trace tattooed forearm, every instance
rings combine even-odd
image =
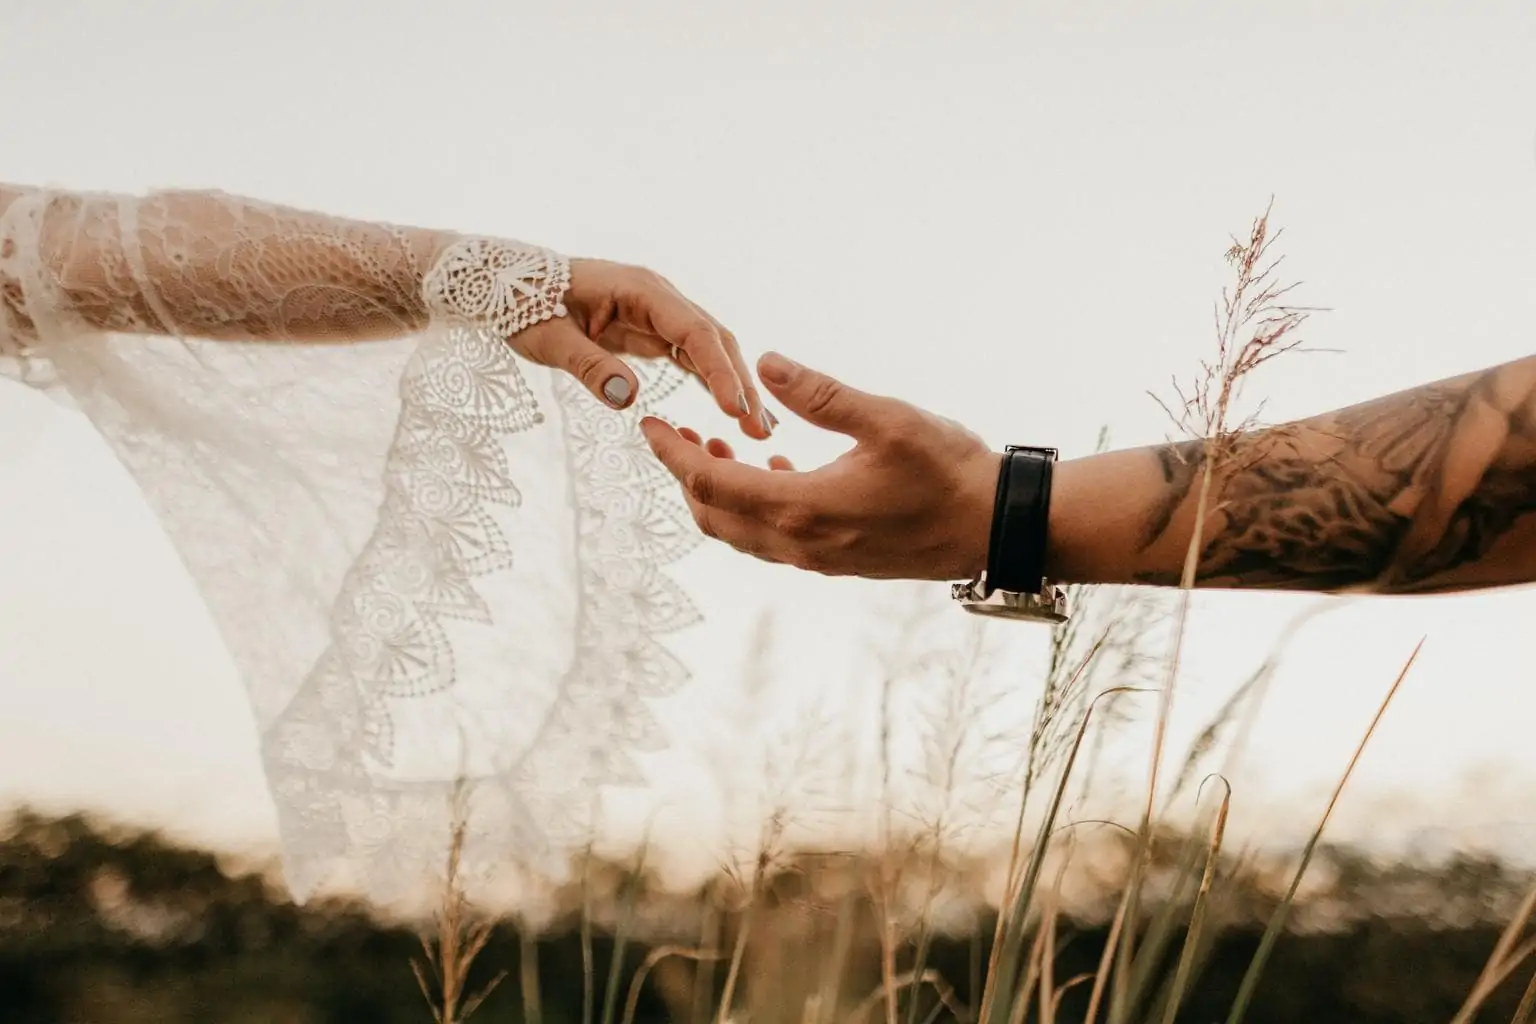
[[[1203,470],[1207,446],[1201,439],[1162,445],[1153,450],[1160,470],[1164,487],[1159,495],[1143,531],[1142,546],[1144,549],[1167,532],[1175,514],[1190,495]]]
[[[1216,456],[1198,559],[1197,582],[1206,586],[1342,591],[1418,592],[1485,587],[1536,580],[1536,443],[1536,361],[1536,357],[1420,388],[1281,428],[1242,435]],[[1176,584],[1193,529],[1206,447],[1199,440],[1152,450],[1163,489],[1146,507],[1139,550],[1142,568],[1133,578],[1160,584]]]

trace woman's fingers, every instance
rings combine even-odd
[[[641,271],[632,276],[616,294],[617,319],[624,324],[655,336],[684,353],[705,382],[720,408],[733,418],[743,419],[753,412],[747,393],[747,385],[738,373],[730,351],[735,339],[728,343],[710,318],[656,275]]]
[[[634,327],[615,319],[593,322],[593,336],[602,346],[612,351],[648,358],[667,358],[708,392],[713,393],[711,386],[686,350],[642,329]],[[777,423],[776,419],[762,407],[762,400],[755,385],[748,383],[745,388],[749,413],[745,418],[733,412],[745,433],[757,439],[765,439]],[[739,376],[750,381],[745,361],[737,348],[732,357],[732,365]],[[723,338],[732,336],[705,312],[699,309],[700,314],[709,319]]]
[[[672,346],[653,335],[614,321],[600,331],[591,333],[592,339],[610,351],[645,358],[660,358],[669,357],[673,350]]]
[[[608,349],[644,357],[670,357],[679,367],[701,380],[721,409],[739,422],[744,434],[758,440],[769,437],[778,421],[767,411],[751,370],[733,333],[664,278],[642,268],[596,261],[574,260],[568,302],[589,337]]]
[[[687,375],[688,379],[708,393],[710,388],[703,379],[687,353],[656,336],[616,321],[610,321],[599,330],[591,330],[591,337],[609,351],[646,358],[665,358]],[[776,425],[778,421],[770,415],[770,421]]]
[[[771,436],[775,423],[765,406],[752,374],[733,333],[705,310],[695,304],[695,308],[713,324],[720,336],[734,368],[743,385],[747,399],[748,413],[740,422],[743,432],[757,440],[764,440]]]
[[[567,372],[576,377],[592,394],[611,408],[622,409],[633,403],[638,390],[638,380],[632,370],[619,358],[588,337],[570,320],[562,317],[548,320],[530,327],[513,336],[510,343],[515,350],[532,361]]]

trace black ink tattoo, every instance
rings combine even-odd
[[[1162,445],[1155,451],[1166,487],[1143,533],[1141,546],[1143,550],[1166,532],[1175,514],[1189,495],[1204,469],[1207,444],[1202,440],[1193,440]]]
[[[1405,392],[1289,427],[1241,435],[1217,456],[1197,574],[1199,584],[1230,587],[1335,590],[1429,591],[1446,588],[1445,574],[1461,570],[1457,586],[1473,587],[1536,580],[1536,541],[1525,555],[1529,568],[1481,564],[1493,548],[1536,509],[1536,361],[1534,357],[1474,375]],[[1142,550],[1164,538],[1181,510],[1186,516],[1207,456],[1205,442],[1191,441],[1155,450],[1166,491],[1148,514]],[[1140,576],[1145,583],[1177,584],[1177,573],[1169,569]]]

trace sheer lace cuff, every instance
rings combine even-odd
[[[613,411],[565,375],[520,362],[506,338],[563,312],[570,262],[553,252],[520,243],[341,220],[213,193],[169,193],[140,199],[38,192],[13,196],[0,219],[0,350],[37,373],[44,362],[136,479],[199,589],[249,692],[282,834],[289,883],[298,895],[341,885],[390,902],[433,893],[455,835],[462,835],[461,866],[488,900],[517,868],[557,872],[590,836],[603,787],[641,782],[636,755],[662,740],[648,703],[676,690],[688,673],[659,639],[699,617],[667,570],[699,537],[636,427],[681,381],[664,361],[635,366],[641,391],[631,408]]]
[[[562,300],[570,284],[570,260],[556,253],[520,243],[482,238],[466,238],[453,243],[439,256],[426,276],[423,288],[425,302],[434,315],[490,328],[498,337],[509,338],[532,325],[568,313]]]
[[[39,337],[27,298],[36,261],[43,217],[48,205],[47,196],[40,192],[0,186],[0,375],[45,388],[56,382],[52,366],[38,349]]]
[[[43,342],[103,332],[257,341],[365,341],[395,336],[421,328],[430,317],[487,328],[502,339],[566,311],[562,301],[570,282],[570,261],[555,252],[515,241],[454,235],[343,220],[214,192],[172,192],[136,197],[0,188],[0,353],[24,379],[46,377]]]

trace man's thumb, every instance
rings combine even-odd
[[[889,401],[857,390],[827,375],[801,365],[777,353],[767,353],[758,362],[759,377],[772,394],[788,409],[818,427],[857,437],[866,436],[875,429],[884,402]]]

